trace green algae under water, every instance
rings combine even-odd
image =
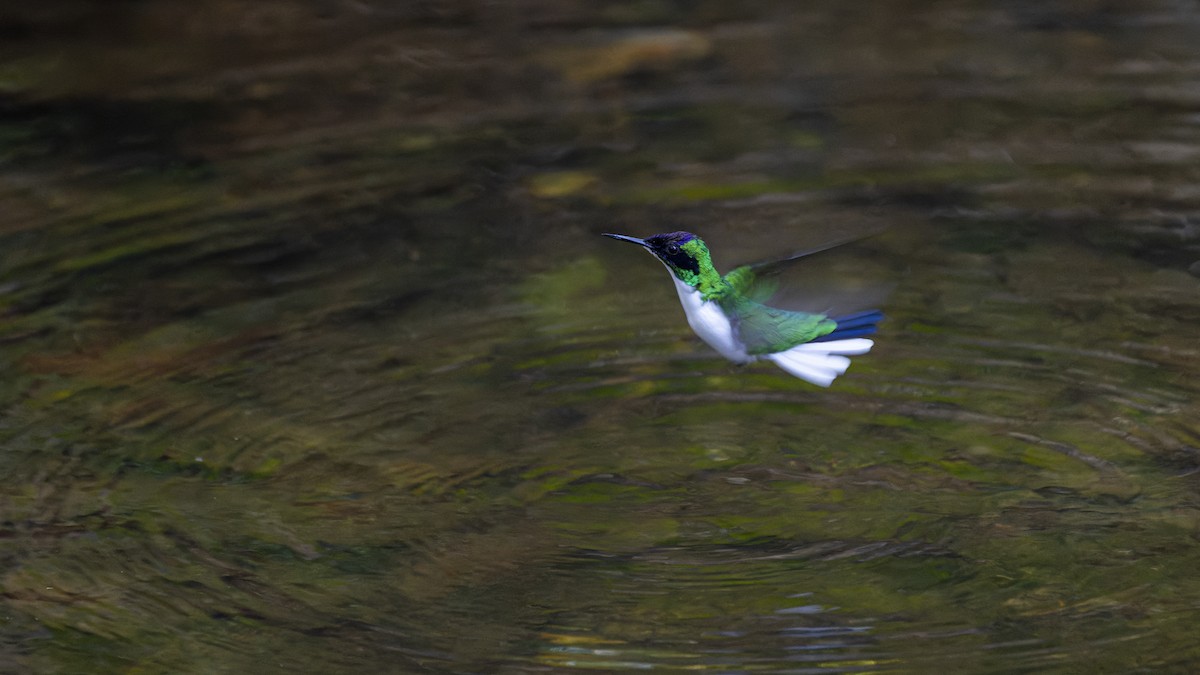
[[[1200,256],[1196,13],[1165,2],[1134,2],[1119,12],[1067,1],[1002,9],[975,2],[875,5],[674,3],[511,5],[276,2],[248,8],[208,1],[185,22],[171,3],[1,11],[0,18],[0,441],[0,670],[7,672],[519,672],[644,669],[732,672],[1183,672],[1200,660],[1200,280],[1187,272]],[[732,367],[691,336],[661,265],[597,235],[688,229],[708,238],[720,268],[883,226],[885,233],[812,264],[804,283],[860,293],[879,283],[889,288],[878,346],[826,391],[765,366]]]

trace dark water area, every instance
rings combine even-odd
[[[1200,74],[1200,7],[1190,2],[625,2],[144,1],[7,3],[0,15],[0,673],[713,671],[723,673],[948,672],[1188,672],[1200,665]],[[600,232],[646,235],[680,228],[708,239],[719,269],[854,235],[876,235],[797,265],[800,295],[869,299],[888,313],[874,348],[826,390],[765,364],[731,365],[693,336],[662,266]]]

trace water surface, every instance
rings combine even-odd
[[[636,670],[742,672],[1183,672],[1200,659],[1200,278],[1200,172],[1200,14],[1188,3],[1137,1],[1115,9],[1088,3],[806,3],[547,3],[210,2],[68,4],[0,10],[0,650],[4,672],[544,672]],[[855,234],[883,232],[797,269],[804,291],[878,300],[888,315],[875,349],[826,391],[765,364],[733,367],[690,334],[662,266],[599,232],[650,233],[677,228],[702,234],[721,268]]]

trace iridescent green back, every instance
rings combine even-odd
[[[785,350],[828,334],[836,329],[837,323],[824,315],[789,311],[767,306],[738,293],[733,293],[719,301],[723,310],[730,316],[748,353],[755,355],[767,354]]]

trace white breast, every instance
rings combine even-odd
[[[735,335],[730,321],[715,302],[705,301],[700,292],[671,275],[689,324],[696,334],[724,357],[734,362],[743,363],[755,360],[755,358],[747,354],[744,347]]]

